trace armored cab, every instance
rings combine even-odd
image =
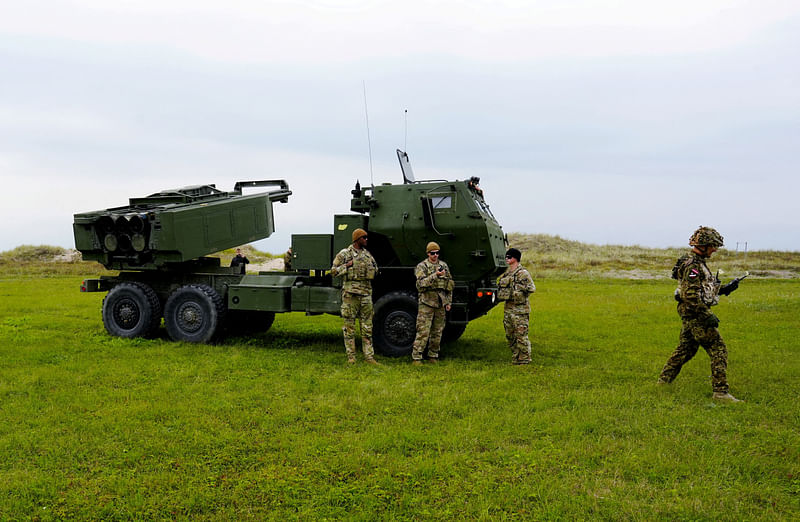
[[[291,193],[283,180],[238,182],[230,193],[219,190],[213,185],[201,185],[163,191],[139,198],[130,198],[129,205],[75,215],[73,227],[76,247],[82,254],[84,259],[98,261],[109,269],[153,270],[196,259],[209,254],[270,236],[275,229],[271,202],[280,201],[285,202]],[[246,195],[241,192],[244,187],[278,186],[276,191]]]
[[[414,340],[417,308],[414,267],[426,257],[425,248],[428,242],[435,241],[441,246],[443,260],[449,265],[455,281],[453,300],[444,334],[445,341],[457,339],[463,332],[468,322],[487,313],[495,304],[496,279],[505,269],[506,238],[483,196],[477,178],[460,181],[434,180],[416,181],[406,152],[398,150],[397,154],[403,174],[403,183],[361,187],[357,182],[352,194],[351,209],[355,214],[335,215],[333,235],[293,235],[294,265],[300,268],[323,270],[329,267],[336,252],[350,244],[352,230],[362,228],[369,232],[369,250],[379,264],[380,271],[373,283],[375,345],[383,354],[402,355],[409,353]]]

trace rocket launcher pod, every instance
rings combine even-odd
[[[185,262],[232,247],[269,237],[275,231],[272,204],[277,201],[286,203],[291,193],[285,180],[239,181],[229,193],[219,190],[213,185],[201,185],[163,191],[140,198],[131,198],[127,206],[77,214],[74,218],[73,228],[76,247],[82,254],[84,260],[98,261],[108,269],[135,269],[142,270],[163,268],[171,264]],[[276,190],[246,195],[242,193],[242,188],[276,186]]]

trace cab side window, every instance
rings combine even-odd
[[[438,194],[431,194],[430,199],[433,210],[438,213],[441,212],[452,212],[455,208],[455,193],[440,193]]]

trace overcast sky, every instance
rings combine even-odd
[[[127,204],[127,200],[169,188],[210,183],[229,191],[238,180],[285,178],[294,192],[288,204],[276,206],[277,233],[256,246],[276,254],[286,249],[291,233],[332,233],[332,214],[348,212],[352,185],[403,181],[394,150],[406,148],[418,178],[480,178],[486,197],[506,232],[546,233],[591,243],[681,247],[699,224],[717,227],[731,248],[800,250],[800,3],[793,1],[533,1],[242,1],[0,0],[0,251],[24,244],[72,245],[72,214]],[[374,173],[371,177],[363,86],[366,92]]]

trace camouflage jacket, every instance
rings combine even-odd
[[[292,264],[293,256],[291,252],[287,251],[284,255],[283,257],[284,265],[284,271],[291,271],[292,269]]]
[[[693,252],[680,256],[674,267],[672,276],[679,281],[679,285],[675,292],[676,297],[680,304],[679,309],[679,314],[698,316],[702,318],[711,315],[710,307],[718,304],[720,283],[707,266],[703,257]]]
[[[438,308],[452,304],[452,294],[454,286],[454,282],[448,266],[444,261],[439,261],[438,264],[431,263],[427,258],[417,265],[415,269],[416,285],[419,297],[419,302],[431,307]],[[440,277],[437,274],[437,268],[442,267],[444,271],[444,276]]]
[[[365,248],[357,249],[352,245],[342,250],[335,257],[331,270],[334,276],[342,277],[343,281],[342,291],[347,293],[364,296],[372,293],[371,281],[377,275],[378,269],[377,263],[372,256]],[[347,263],[352,260],[354,264],[350,267],[346,267]]]
[[[508,270],[498,278],[498,285],[497,298],[502,301],[506,301],[505,308],[514,307],[518,307],[526,311],[530,312],[530,307],[528,299],[530,294],[535,292],[536,289],[530,273],[520,265],[513,271]]]

